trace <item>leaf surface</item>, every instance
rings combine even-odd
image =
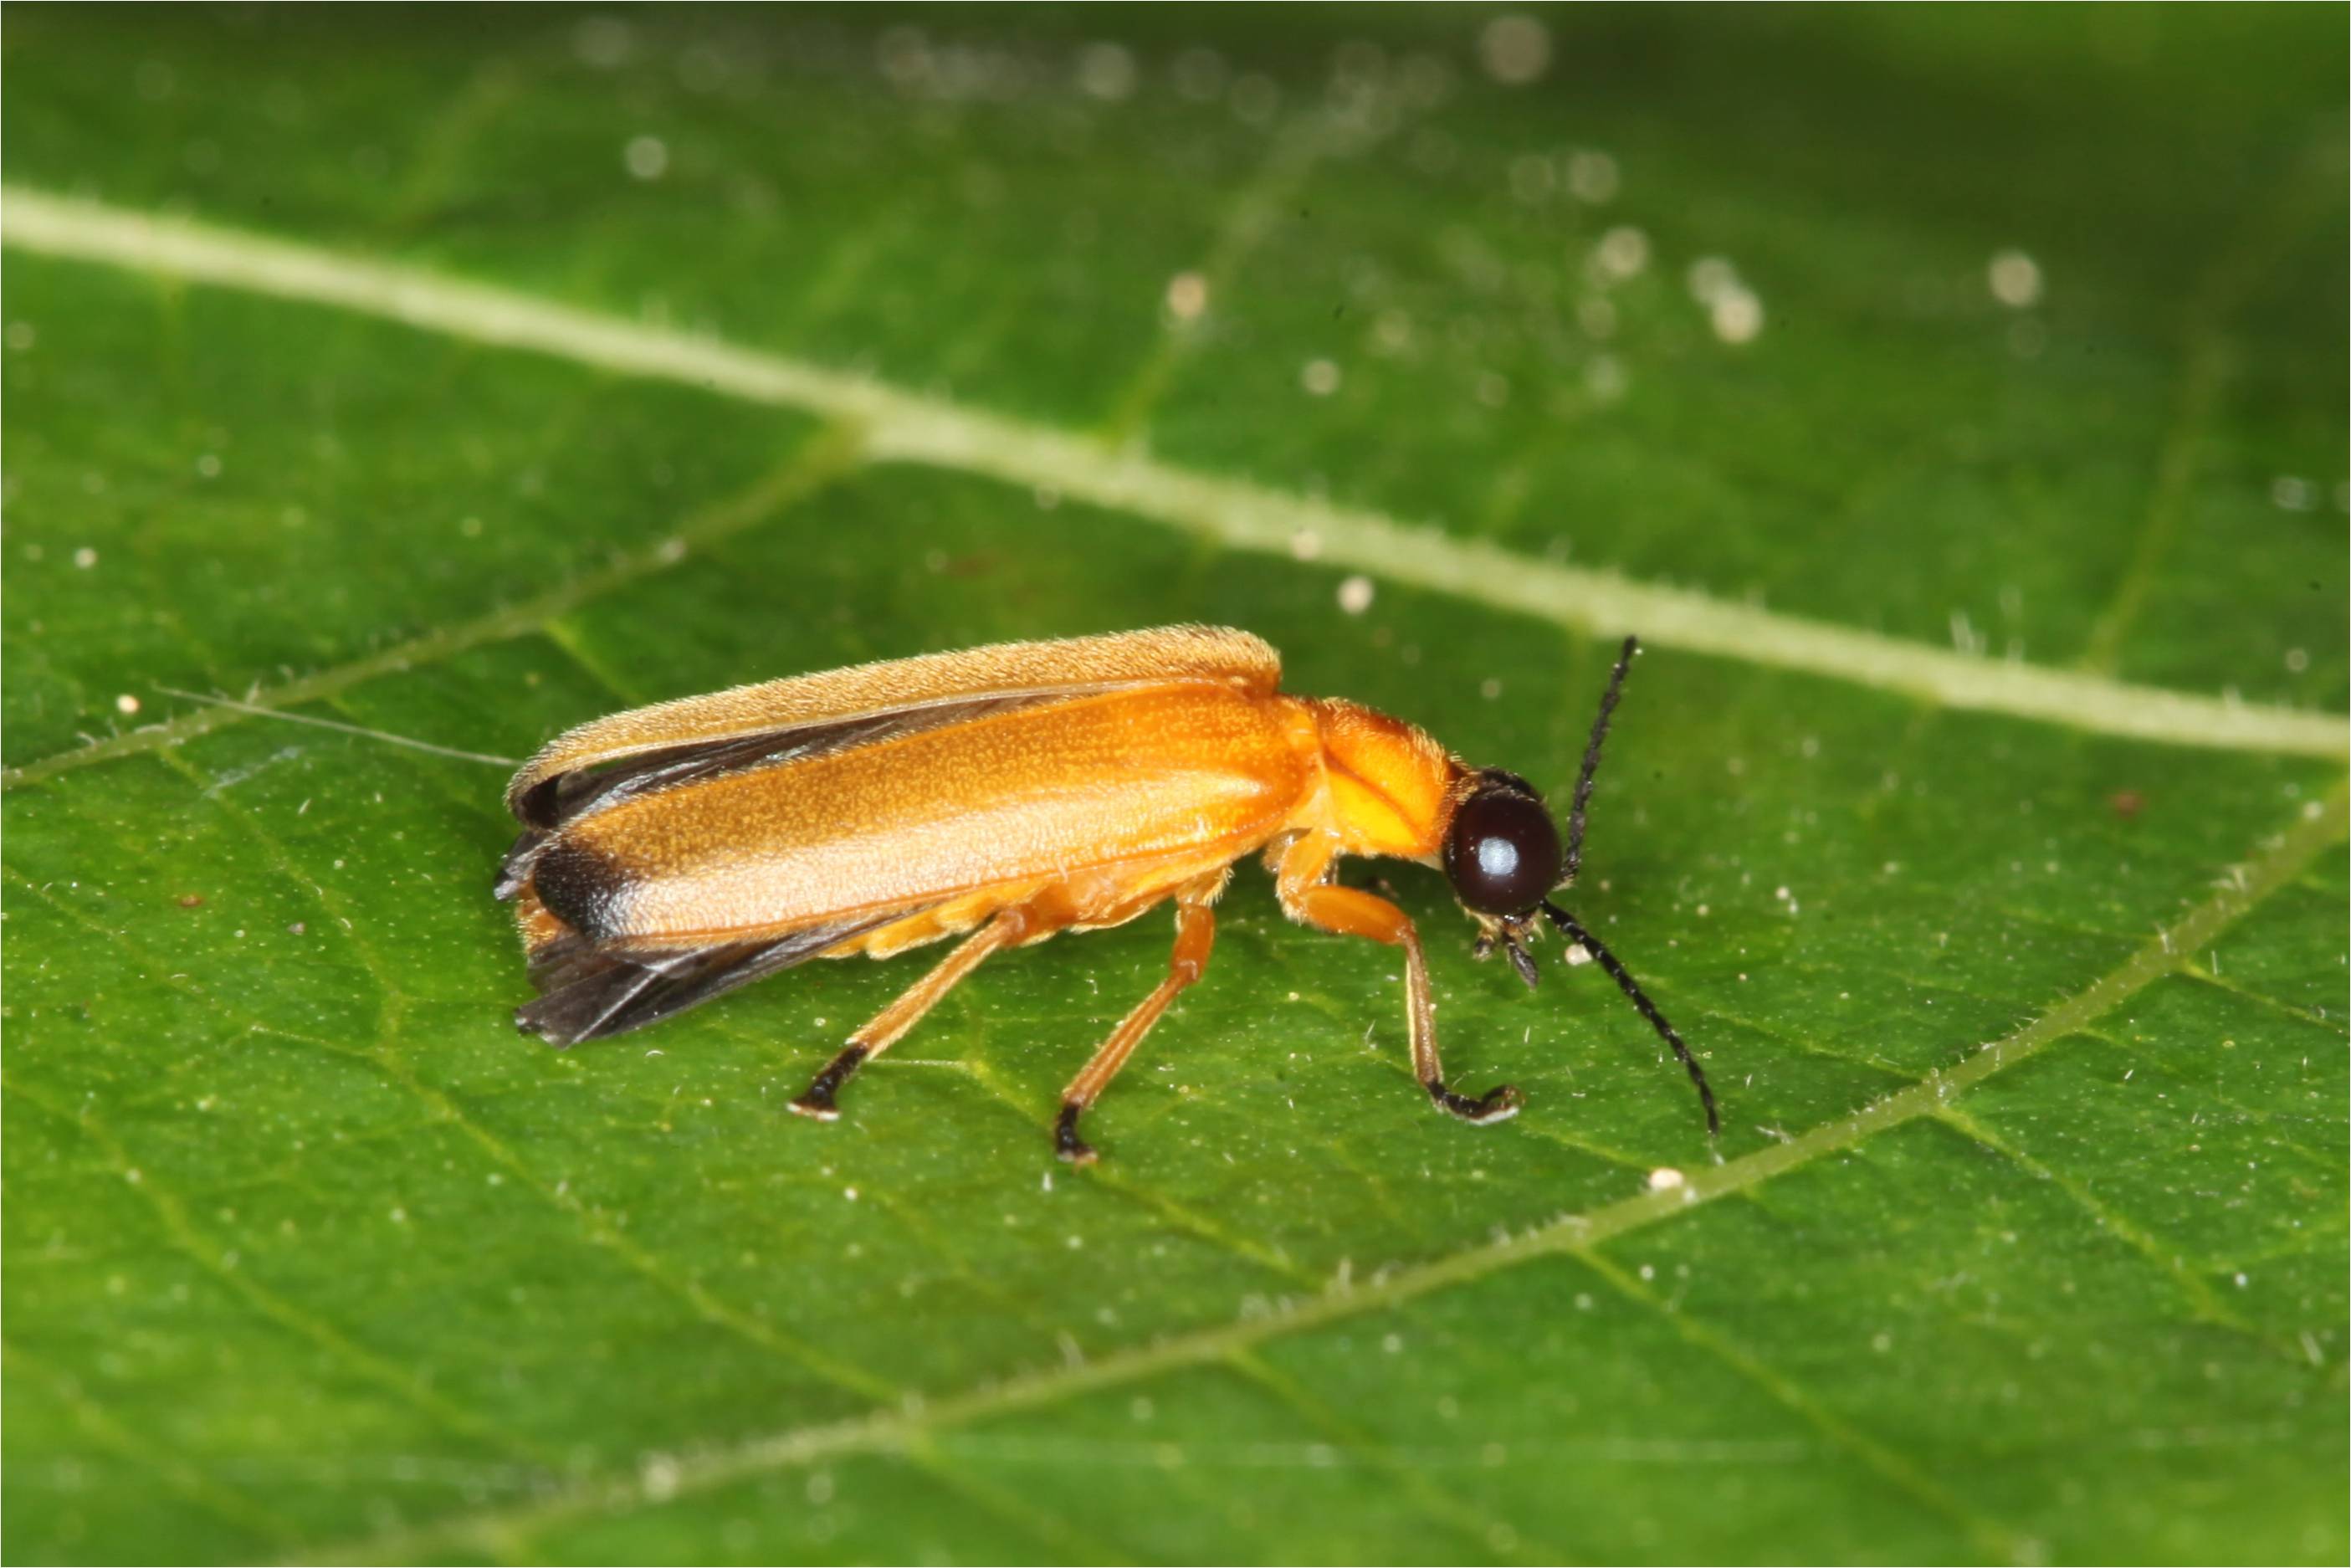
[[[2346,1402],[2343,37],[2327,12],[2093,10],[1038,12],[18,12],[6,35],[5,569],[5,1554],[13,1560],[2342,1560]],[[1480,966],[1437,878],[1380,866],[1431,937],[1448,1069],[1465,1089],[1517,1082],[1528,1109],[1488,1131],[1434,1117],[1409,1076],[1393,959],[1287,924],[1252,867],[1224,901],[1215,961],[1092,1117],[1102,1166],[1057,1168],[1046,1135],[1059,1087],[1165,965],[1165,917],[997,959],[812,1125],[782,1104],[923,963],[815,965],[626,1040],[559,1054],[513,1034],[523,966],[488,879],[509,836],[496,758],[616,707],[879,656],[1182,621],[1246,625],[1284,650],[1290,689],[1369,702],[1562,795],[1619,633],[1648,641],[1608,746],[1576,907],[1699,1048],[1727,1109],[1715,1149],[1671,1061],[1593,967],[1547,964],[1539,993]]]

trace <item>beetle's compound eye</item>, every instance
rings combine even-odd
[[[1443,866],[1459,902],[1470,911],[1490,915],[1516,915],[1533,908],[1554,887],[1560,875],[1562,854],[1559,835],[1544,805],[1529,786],[1514,776],[1496,772],[1481,775],[1478,786],[1456,809],[1443,851]]]

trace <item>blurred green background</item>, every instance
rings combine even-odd
[[[5,732],[5,1556],[52,1560],[2338,1561],[2351,1552],[2346,1500],[2346,38],[2339,7],[15,8],[4,37]],[[1603,770],[1580,908],[1704,1053],[1727,1110],[1719,1149],[1647,1030],[1591,968],[1552,969],[1537,995],[1479,966],[1437,878],[1383,866],[1430,937],[1453,1075],[1527,1091],[1521,1117],[1478,1133],[1432,1115],[1409,1077],[1389,956],[1287,925],[1252,867],[1225,902],[1216,961],[1092,1116],[1100,1167],[1056,1168],[1046,1135],[1058,1087],[1165,962],[1165,917],[998,960],[813,1125],[780,1103],[923,963],[815,965],[626,1040],[557,1054],[511,1031],[523,967],[488,878],[508,837],[499,767],[381,738],[517,758],[561,727],[632,704],[872,657],[1194,619],[1249,626],[1285,651],[1290,688],[1368,701],[1555,792],[1569,785],[1616,633],[1649,634]],[[225,694],[360,733],[256,716],[180,695]]]

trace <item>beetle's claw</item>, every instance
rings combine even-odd
[[[1056,1124],[1055,1132],[1056,1155],[1060,1159],[1074,1166],[1083,1166],[1095,1163],[1099,1157],[1098,1152],[1078,1136],[1077,1124],[1082,1106],[1065,1102]]]
[[[1439,1107],[1458,1118],[1474,1125],[1492,1124],[1516,1116],[1523,1103],[1523,1097],[1513,1085],[1502,1085],[1474,1100],[1447,1089],[1441,1082],[1428,1085],[1431,1097]]]
[[[801,1096],[789,1103],[789,1107],[795,1113],[827,1122],[838,1120],[837,1092],[857,1070],[871,1053],[863,1044],[853,1040],[819,1072]]]

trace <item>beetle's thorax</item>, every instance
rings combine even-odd
[[[1432,737],[1412,725],[1353,703],[1335,699],[1295,698],[1312,722],[1324,782],[1309,810],[1318,820],[1298,825],[1332,835],[1339,853],[1425,860],[1439,852],[1466,771]]]

